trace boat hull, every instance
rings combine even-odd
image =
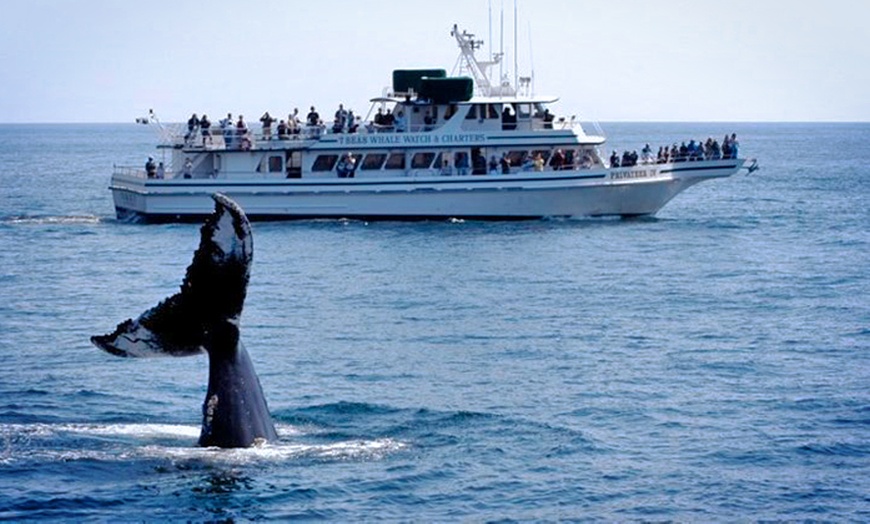
[[[522,172],[508,175],[403,177],[384,178],[380,177],[347,179],[319,178],[180,179],[160,180],[125,174],[113,175],[111,187],[118,218],[150,222],[198,220],[212,211],[211,195],[218,192],[226,194],[238,202],[252,220],[274,220],[322,218],[347,218],[373,220],[408,220],[453,218],[497,220],[552,217],[607,216],[633,216],[654,214],[680,192],[701,181],[731,176],[743,166],[743,159],[646,165],[611,169],[537,172]]]

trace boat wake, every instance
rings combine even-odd
[[[248,448],[226,449],[197,447],[196,443],[200,430],[199,426],[162,424],[4,424],[0,425],[0,467],[13,467],[35,462],[71,462],[82,461],[113,462],[147,460],[163,460],[233,466],[301,460],[338,461],[376,460],[407,448],[409,444],[390,438],[352,438],[329,442],[306,442],[306,436],[316,435],[316,431],[311,431],[288,425],[277,425],[279,440]]]
[[[12,225],[83,225],[98,224],[102,222],[104,218],[94,215],[86,215],[46,216],[14,215],[0,217],[0,223]]]

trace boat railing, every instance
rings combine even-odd
[[[113,165],[113,176],[122,176],[140,178],[144,179],[149,178],[146,169],[137,166]],[[163,172],[156,171],[154,176],[150,178],[164,178],[168,179],[175,178],[176,174],[170,169],[165,169]]]
[[[133,176],[145,178],[146,176],[146,171],[143,169],[131,166],[113,165],[113,175]]]
[[[266,144],[291,144],[298,143],[299,147],[306,147],[305,142],[316,142],[324,137],[354,134],[423,133],[436,132],[445,124],[441,122],[436,124],[416,123],[401,125],[380,125],[370,121],[358,124],[353,130],[339,129],[324,125],[306,125],[298,127],[295,132],[278,134],[274,129],[267,133],[262,130],[248,129],[241,133],[235,128],[224,130],[212,128],[205,136],[200,129],[191,133],[176,127],[171,134],[166,134],[162,144],[166,147],[183,147],[221,150],[222,149],[242,150],[263,148]],[[509,127],[500,122],[497,128],[504,131],[542,131],[582,129],[581,121],[573,117],[559,117],[552,121],[545,121],[540,118],[531,118],[512,123]]]
[[[149,177],[145,169],[135,166],[113,165],[113,176],[121,176],[145,179],[159,180],[164,179],[168,180],[175,179],[193,179],[236,178],[242,176],[248,178],[273,179],[277,177],[283,177],[287,175],[283,172],[274,173],[274,172],[253,173],[246,171],[237,171],[221,172],[219,175],[213,172],[207,173],[195,170],[186,174],[182,171],[176,171],[172,169],[166,169],[162,172],[158,169],[153,176]]]

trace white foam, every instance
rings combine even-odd
[[[61,225],[74,224],[97,224],[101,222],[101,218],[93,215],[73,215],[71,216],[56,216],[34,217],[20,216],[22,217],[9,217],[3,221],[9,223],[19,225],[50,225],[57,224]]]
[[[89,425],[72,424],[58,427],[59,431],[104,436],[128,436],[145,438],[166,437],[175,437],[187,439],[198,439],[200,432],[199,426],[163,424],[123,424]]]
[[[305,434],[304,429],[286,425],[277,426],[279,440],[248,448],[228,449],[196,447],[201,428],[191,425],[157,424],[0,424],[0,464],[7,465],[20,460],[64,461],[91,460],[110,462],[143,459],[166,459],[174,461],[189,460],[228,465],[240,465],[277,462],[299,459],[308,459],[337,461],[344,460],[376,460],[407,448],[409,444],[389,438],[349,440],[325,444],[311,444],[294,442],[289,439]],[[100,449],[55,449],[41,445],[34,445],[31,441],[69,434],[75,434],[102,437],[132,437],[146,441],[139,445],[132,445],[122,442]],[[178,445],[151,444],[146,442],[158,438],[178,438]]]
[[[226,449],[215,448],[148,446],[140,448],[137,454],[150,458],[168,458],[174,460],[194,460],[231,465],[240,465],[258,463],[280,462],[297,459],[306,458],[329,460],[377,460],[387,455],[408,448],[406,443],[387,438],[370,440],[357,440],[324,444],[309,444],[280,442],[272,442],[248,448]]]

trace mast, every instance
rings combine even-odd
[[[459,32],[458,26],[454,24],[451,34],[456,40],[460,50],[460,56],[457,61],[457,65],[460,74],[466,73],[472,77],[479,95],[484,96],[512,96],[516,94],[516,90],[508,85],[499,85],[493,86],[491,79],[491,67],[500,63],[503,56],[501,53],[490,60],[480,61],[475,56],[475,51],[483,45],[483,41],[474,39],[475,35],[466,31]]]

